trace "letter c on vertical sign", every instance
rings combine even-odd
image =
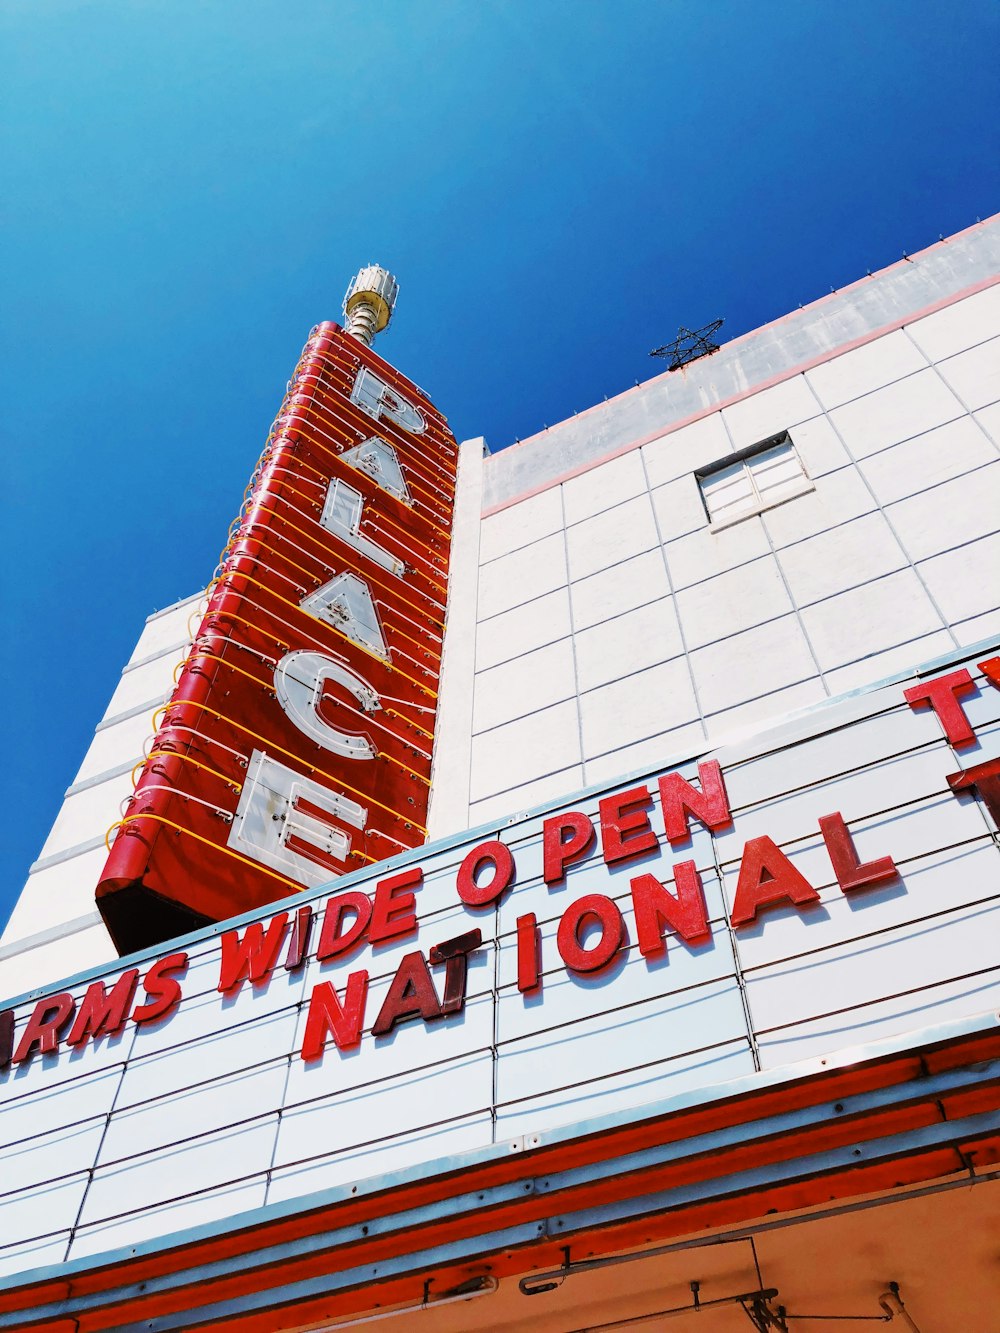
[[[367,760],[375,758],[378,752],[367,737],[342,731],[334,727],[322,718],[319,711],[325,683],[332,682],[348,690],[365,712],[373,714],[380,706],[379,697],[372,687],[359,676],[342,664],[315,650],[297,650],[288,653],[278,662],[274,674],[275,693],[287,716],[304,734],[326,749],[345,758]]]

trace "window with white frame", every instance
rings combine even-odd
[[[696,474],[707,514],[713,528],[721,528],[773,507],[814,488],[787,432],[777,435],[699,470]]]

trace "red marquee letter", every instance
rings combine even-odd
[[[673,894],[651,874],[645,874],[630,880],[639,951],[644,957],[651,958],[667,952],[663,931],[664,924],[688,944],[711,936],[702,883],[693,860],[676,864],[674,872],[677,895]]]
[[[369,930],[369,941],[372,945],[405,936],[416,932],[418,927],[415,911],[415,899],[413,891],[422,885],[422,870],[418,868],[409,869],[379,882],[376,888]]]
[[[340,1051],[358,1047],[362,1036],[369,977],[367,970],[360,970],[349,974],[343,1004],[332,983],[323,982],[316,985],[312,990],[301,1052],[302,1060],[308,1062],[318,1059],[321,1055],[328,1036],[332,1035],[336,1046]]]
[[[459,868],[456,887],[459,898],[466,906],[479,907],[489,906],[499,899],[514,880],[515,870],[514,858],[509,848],[500,840],[481,843],[470,851]],[[493,873],[489,882],[481,886],[477,882],[477,876],[486,865],[492,865]]]
[[[306,959],[312,924],[313,912],[311,906],[305,905],[297,909],[293,920],[288,949],[284,965],[287,971],[295,971],[302,967]]]
[[[598,972],[612,961],[625,939],[625,927],[621,912],[613,901],[604,895],[594,894],[583,896],[568,907],[560,920],[557,935],[557,947],[568,970],[584,974]],[[580,929],[589,917],[599,922],[602,933],[596,944],[586,949],[580,943]]]
[[[603,856],[606,864],[610,865],[658,849],[658,841],[651,827],[647,812],[653,805],[652,795],[644,785],[599,801]]]
[[[368,896],[358,890],[348,890],[327,901],[316,959],[323,961],[348,951],[363,936],[372,915],[372,904]],[[355,920],[344,930],[343,925],[344,913],[350,911],[356,913]]]
[[[288,921],[288,912],[281,912],[271,919],[265,935],[263,923],[258,921],[252,922],[246,927],[242,937],[237,929],[224,932],[221,937],[220,975],[217,990],[225,995],[239,990],[248,975],[254,988],[266,984],[275,968]]]
[[[658,781],[666,835],[671,845],[689,840],[691,835],[688,819],[689,815],[700,821],[712,832],[729,826],[733,821],[720,765],[714,759],[698,763],[700,790],[676,773],[665,774]]]
[[[148,971],[142,983],[148,998],[148,1002],[133,1009],[132,1018],[136,1025],[151,1022],[168,1014],[180,1002],[182,994],[179,982],[170,974],[184,971],[188,964],[188,955],[184,952],[177,952],[155,962]]]
[[[10,1067],[13,1051],[15,1030],[15,1011],[9,1008],[0,1011],[0,1072]]]
[[[819,818],[819,826],[840,888],[846,892],[871,884],[882,882],[895,878],[898,873],[894,862],[889,855],[867,863],[860,863],[851,835],[840,812]]]
[[[482,932],[478,927],[471,931],[432,947],[429,954],[431,965],[445,964],[444,996],[441,1005],[441,1012],[445,1014],[461,1012],[465,1005],[469,954],[482,945]]]
[[[596,835],[593,823],[587,815],[577,811],[570,811],[543,821],[543,876],[545,883],[550,885],[564,882],[566,867],[586,855],[594,843]],[[563,838],[566,833],[571,836]]]
[[[755,920],[758,908],[787,899],[800,906],[819,901],[819,895],[770,837],[763,836],[751,840],[745,845],[740,867],[731,920],[733,927],[745,925]]]
[[[398,1022],[413,1017],[420,1017],[428,1022],[443,1017],[442,1011],[430,972],[422,952],[417,951],[403,956],[372,1029],[373,1036],[387,1035]]]
[[[540,937],[535,914],[529,913],[517,918],[517,984],[519,992],[526,994],[536,992],[541,987],[540,957]]]
[[[38,1002],[27,1024],[14,1056],[14,1062],[19,1064],[29,1060],[36,1048],[42,1055],[56,1053],[60,1037],[72,1018],[75,1008],[75,1001],[69,993],[62,993],[42,999]]]
[[[974,691],[976,687],[968,671],[964,668],[957,671],[904,690],[904,697],[912,709],[928,705],[934,710],[949,743],[955,748],[963,748],[975,743],[976,737],[958,697]]]
[[[68,1044],[76,1046],[86,1042],[89,1038],[115,1034],[123,1028],[133,1001],[139,975],[138,969],[133,968],[122,974],[108,993],[102,980],[95,981],[88,988],[78,1010],[74,1024],[67,1038]]]
[[[971,791],[977,792],[993,819],[995,825],[1000,829],[1000,759],[994,759],[950,775],[946,779],[953,792]],[[995,659],[999,664],[1000,659]]]

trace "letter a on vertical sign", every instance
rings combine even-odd
[[[115,838],[96,893],[100,910],[120,951],[156,944],[185,930],[249,910],[421,844],[424,839],[447,583],[457,449],[445,421],[416,386],[333,323],[315,328],[302,353],[208,596],[207,608],[190,647]]]

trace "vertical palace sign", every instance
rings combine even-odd
[[[96,892],[99,909],[120,952],[130,951],[251,909],[417,846],[424,841],[444,622],[457,449],[446,423],[419,389],[336,323],[314,328],[302,354],[208,592],[208,605],[168,703],[157,716],[158,729],[115,838]]]

